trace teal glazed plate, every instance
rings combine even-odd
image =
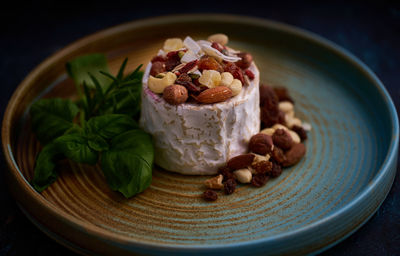
[[[32,71],[19,86],[11,98],[4,117],[2,129],[2,147],[9,169],[6,176],[11,192],[28,218],[44,232],[60,243],[81,254],[130,255],[185,255],[189,254],[228,255],[302,255],[320,252],[340,242],[358,229],[376,212],[388,193],[395,177],[399,138],[398,118],[392,100],[381,82],[368,67],[346,50],[314,34],[283,24],[255,18],[216,14],[212,15],[189,15],[160,17],[126,23],[86,37],[68,46],[47,59]],[[185,176],[154,168],[152,184],[146,191],[128,200],[110,190],[98,166],[94,167],[66,162],[59,167],[60,178],[40,195],[28,183],[32,179],[35,157],[41,147],[31,130],[27,111],[31,103],[41,97],[74,97],[74,85],[65,73],[65,63],[77,56],[95,52],[106,53],[111,69],[114,73],[125,57],[129,57],[128,72],[140,64],[146,64],[157,52],[166,38],[191,36],[196,39],[203,39],[212,34],[221,32],[229,35],[231,48],[251,52],[260,71],[262,83],[287,87],[295,101],[296,116],[312,125],[306,145],[307,156],[297,165],[284,171],[280,177],[271,180],[263,187],[239,186],[235,193],[229,196],[221,194],[215,203],[205,202],[201,197],[207,176]]]

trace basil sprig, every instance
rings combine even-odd
[[[37,191],[41,192],[54,182],[58,175],[56,165],[58,161],[66,158],[76,163],[95,164],[100,164],[104,175],[111,189],[120,192],[127,198],[141,192],[149,186],[151,182],[154,153],[153,142],[151,136],[140,129],[137,123],[140,112],[141,79],[143,74],[139,70],[140,66],[127,76],[123,75],[127,59],[122,64],[116,77],[106,72],[108,68],[105,56],[100,54],[95,54],[79,57],[67,64],[67,72],[75,82],[80,98],[75,103],[67,99],[41,99],[34,103],[30,109],[33,130],[44,148],[37,156],[32,184]]]

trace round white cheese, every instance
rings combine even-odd
[[[226,164],[227,160],[237,155],[247,152],[249,139],[260,130],[259,83],[259,72],[254,62],[249,68],[256,76],[249,86],[244,86],[239,94],[226,101],[213,104],[184,103],[176,106],[168,104],[160,95],[154,93],[148,88],[147,83],[152,63],[148,64],[143,77],[142,102],[140,124],[145,131],[152,134],[155,146],[155,163],[166,170],[191,175],[208,175],[218,173],[218,168]]]

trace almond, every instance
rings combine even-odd
[[[253,154],[243,154],[232,158],[227,162],[227,166],[232,170],[236,170],[245,168],[251,165],[255,157],[255,155]]]
[[[198,102],[203,103],[213,103],[222,102],[232,97],[232,91],[228,87],[222,86],[218,86],[218,87],[207,89],[199,94],[196,98]]]

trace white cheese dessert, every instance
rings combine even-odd
[[[145,71],[143,79],[142,101],[140,125],[147,132],[152,134],[155,146],[155,163],[166,170],[191,175],[208,175],[217,173],[219,167],[223,166],[229,159],[237,155],[247,152],[249,139],[260,130],[259,83],[259,72],[254,62],[245,67],[252,75],[251,80],[245,75],[248,85],[240,86],[241,90],[235,93],[233,86],[229,87],[233,93],[229,98],[221,102],[206,104],[193,100],[174,105],[167,102],[160,93],[159,89],[153,89],[149,79],[156,80],[151,74],[153,63],[149,63]],[[210,80],[199,84],[198,80],[206,81],[200,77],[205,76],[207,71],[194,68],[191,72],[200,74],[196,84],[204,91],[197,95],[191,94],[194,99],[198,99],[209,90],[222,84],[224,76],[215,83],[210,85]],[[207,53],[208,48],[204,49],[199,45],[204,51],[199,50],[196,54],[198,59],[203,58]],[[178,43],[175,47],[188,53],[192,50],[186,48]],[[178,78],[181,74],[178,69],[175,73]],[[221,66],[227,63],[221,58]],[[236,60],[233,53],[230,60]],[[165,77],[166,70],[160,78]],[[170,86],[177,81],[172,78],[173,82]],[[192,57],[187,62],[193,61]],[[185,53],[180,59],[184,59]]]

